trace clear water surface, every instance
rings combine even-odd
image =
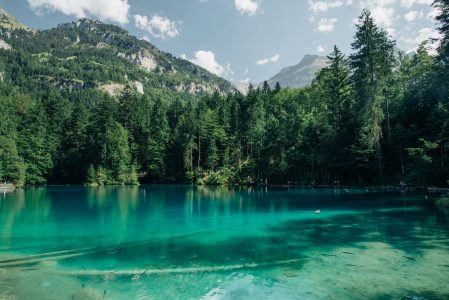
[[[315,190],[309,189],[275,190],[230,189],[215,187],[173,186],[141,186],[137,187],[61,187],[33,188],[0,193],[0,299],[301,299],[449,299],[449,214],[435,208],[423,194],[392,192],[384,193],[361,190]]]

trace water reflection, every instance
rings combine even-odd
[[[68,232],[77,235],[84,234],[88,237],[94,234],[105,235],[118,240],[127,240],[138,239],[150,232],[177,231],[182,223],[182,229],[195,229],[206,226],[231,226],[234,222],[241,223],[246,215],[256,216],[260,214],[268,218],[277,214],[310,213],[316,210],[364,209],[397,207],[400,200],[402,208],[413,207],[420,196],[396,197],[393,201],[391,195],[367,194],[347,192],[305,190],[281,191],[269,191],[254,189],[231,189],[219,187],[171,186],[145,186],[141,187],[66,187],[32,188],[9,193],[0,198],[0,213],[1,235],[4,243],[14,237],[25,236],[32,237],[34,232],[48,237],[55,236]]]
[[[46,189],[42,188],[31,188],[27,190],[20,189],[3,195],[0,199],[0,232],[2,249],[12,245],[12,238],[15,234],[15,224],[18,223],[33,224],[45,222],[48,218],[51,212],[51,200],[46,193]],[[33,229],[21,238],[31,238],[39,235],[38,227]]]
[[[32,188],[13,192],[5,195],[0,201],[1,215],[0,215],[2,251],[17,247],[32,252],[48,250],[54,248],[60,249],[99,246],[106,244],[114,245],[123,243],[202,232],[206,230],[216,230],[235,231],[242,234],[260,234],[261,229],[283,221],[308,222],[310,218],[319,218],[313,213],[319,208],[323,218],[326,213],[332,213],[358,211],[356,216],[365,211],[398,208],[411,208],[425,205],[422,195],[406,195],[370,193],[351,190],[289,190],[230,189],[221,187],[171,186],[142,186],[140,187],[66,187]],[[380,211],[378,217],[367,224],[376,227],[379,232],[383,233],[388,230],[386,222],[387,214]],[[399,225],[391,227],[399,230],[401,224],[408,224],[410,212],[397,219]],[[357,219],[344,217],[337,222],[343,222],[345,218],[354,223]],[[229,234],[224,232],[214,233],[218,237]],[[324,233],[315,232],[316,237]],[[317,224],[307,223],[311,224],[317,228]],[[291,223],[289,227],[296,228]]]

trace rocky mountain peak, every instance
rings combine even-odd
[[[305,55],[301,61],[296,65],[290,66],[283,69],[277,74],[268,80],[269,85],[273,88],[278,81],[282,87],[297,88],[304,87],[311,84],[317,72],[326,67],[328,63],[328,59],[324,56],[312,55]]]

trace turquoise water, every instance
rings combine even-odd
[[[228,189],[215,187],[167,186],[143,186],[139,187],[54,187],[19,190],[0,194],[0,299],[278,299],[449,299],[449,214],[435,208],[423,194],[382,193],[362,190],[272,190]]]

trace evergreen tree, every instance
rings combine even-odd
[[[164,179],[166,175],[166,154],[170,129],[168,124],[165,106],[160,99],[156,99],[151,111],[151,124],[149,129],[148,138],[146,146],[146,161],[145,165],[149,175],[154,180],[158,181]]]
[[[383,135],[382,127],[384,119],[383,103],[385,99],[384,91],[388,80],[391,73],[394,60],[394,42],[390,40],[386,32],[377,26],[368,10],[364,10],[359,18],[356,26],[357,30],[352,47],[353,52],[350,57],[351,68],[353,69],[352,77],[357,95],[357,105],[359,120],[359,125],[358,140],[354,150],[361,167],[373,168],[370,162],[373,155],[377,156],[379,175],[382,171],[382,158],[381,139]]]
[[[111,172],[112,176],[111,181],[120,184],[125,184],[129,176],[131,164],[131,157],[128,142],[128,132],[122,125],[117,122],[113,122],[107,129],[105,133],[104,143],[100,153],[100,157],[101,165]]]
[[[58,153],[59,158],[57,161],[54,172],[56,175],[55,181],[63,183],[71,182],[72,183],[83,183],[88,163],[91,159],[88,155],[88,150],[91,145],[88,144],[89,126],[89,120],[90,114],[84,106],[78,104],[72,111],[71,115],[65,126],[65,130],[61,134],[60,141],[60,153]]]
[[[438,30],[442,37],[440,41],[439,51],[439,55],[441,60],[446,67],[446,71],[449,66],[449,0],[434,0],[433,6],[437,9],[439,13],[436,17],[436,19],[439,23]]]
[[[36,103],[24,117],[19,127],[20,134],[19,145],[19,153],[21,157],[23,157],[26,169],[26,184],[43,184],[47,183],[49,174],[53,167],[53,161],[47,143],[47,120],[43,106],[39,103]]]
[[[89,165],[86,176],[86,183],[89,185],[96,185],[98,184],[97,175],[95,171],[95,169],[93,165],[91,165],[93,164]]]
[[[351,113],[354,93],[352,84],[350,78],[350,72],[348,68],[348,64],[343,53],[335,46],[333,52],[328,56],[329,66],[323,69],[318,76],[318,80],[322,80],[325,100],[328,106],[332,126],[338,131],[344,130],[344,128],[348,123],[352,117]]]
[[[14,140],[5,136],[0,136],[0,180],[1,180],[0,184],[4,182],[11,183],[18,185],[23,185],[25,181],[25,167],[22,158],[18,154],[17,148],[16,144]]]

